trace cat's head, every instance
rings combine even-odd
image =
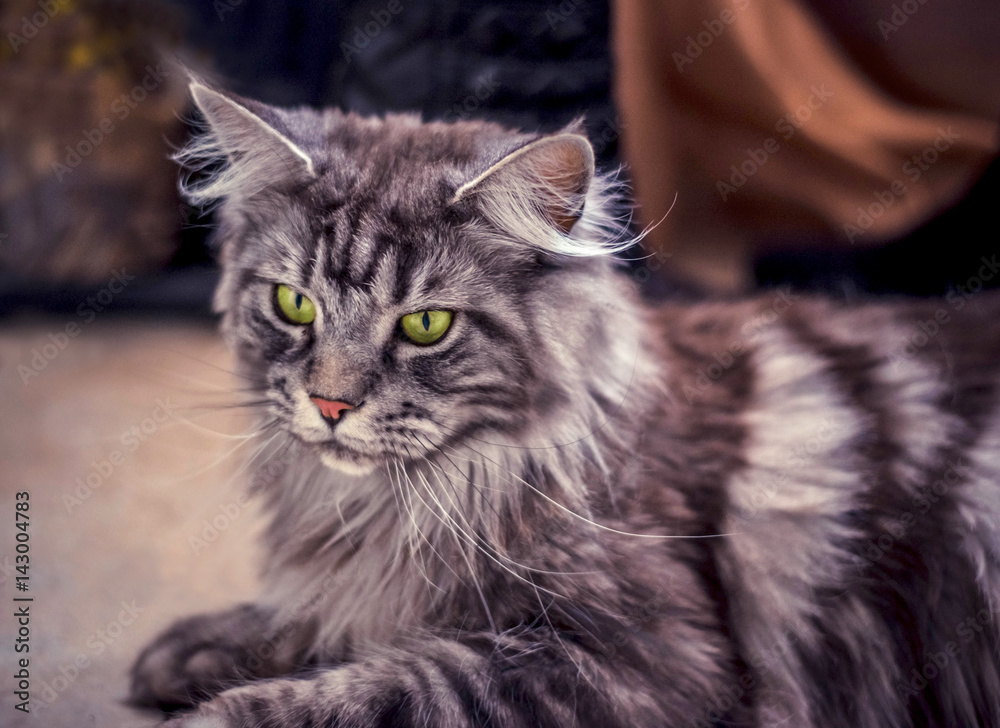
[[[215,300],[226,335],[280,426],[318,453],[327,465],[354,473],[447,451],[471,437],[514,437],[549,427],[580,409],[581,389],[607,365],[614,306],[622,294],[608,254],[623,244],[612,222],[608,179],[595,174],[592,148],[577,124],[553,135],[520,134],[486,122],[424,123],[410,115],[364,118],[331,110],[280,109],[194,84],[191,92],[208,125],[179,158],[191,171],[184,188],[193,201],[220,203],[218,234],[223,272]]]

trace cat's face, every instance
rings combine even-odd
[[[563,134],[553,142],[513,134],[485,124],[423,126],[407,116],[375,121],[306,111],[283,112],[205,91],[197,99],[216,136],[215,143],[230,154],[232,175],[222,211],[223,280],[217,296],[226,332],[277,425],[316,451],[327,465],[355,474],[437,453],[454,457],[456,445],[489,431],[516,434],[566,397],[559,380],[565,341],[585,312],[567,314],[564,332],[553,328],[553,314],[573,300],[573,283],[587,268],[604,262],[580,257],[567,233],[579,221],[591,177],[589,147],[580,136]],[[530,234],[542,244],[548,236],[577,256],[556,254],[522,239]],[[528,175],[530,210],[510,186]],[[275,158],[254,169],[250,155]],[[539,189],[539,180],[562,186]]]
[[[525,305],[540,270],[518,250],[493,250],[491,255],[479,255],[468,231],[430,216],[419,221],[399,210],[385,211],[378,200],[320,210],[288,200],[288,207],[245,233],[249,237],[247,253],[231,262],[244,282],[233,291],[233,333],[241,354],[265,389],[270,411],[297,438],[315,447],[329,465],[362,472],[391,460],[421,457],[431,448],[445,448],[487,423],[498,428],[517,428],[530,410],[538,375],[533,369],[531,316]],[[313,398],[352,405],[328,418]]]

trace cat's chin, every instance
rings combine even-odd
[[[345,460],[330,452],[322,452],[319,457],[322,463],[327,467],[333,470],[350,475],[360,476],[372,473],[377,468],[377,463],[372,461],[368,462],[357,462]]]

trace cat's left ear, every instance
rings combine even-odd
[[[485,215],[501,228],[533,245],[539,245],[557,252],[586,254],[565,244],[571,232],[584,214],[595,173],[595,156],[589,141],[574,126],[562,132],[534,140],[509,153],[473,179],[460,186],[452,197],[452,203],[474,197]]]

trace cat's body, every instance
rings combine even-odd
[[[282,112],[194,87],[215,136],[197,154],[227,153],[231,166],[194,195],[225,198],[220,229],[225,274],[217,298],[228,336],[282,435],[257,466],[256,488],[272,515],[262,603],[180,623],[145,651],[133,672],[133,696],[138,702],[181,705],[227,690],[177,721],[182,726],[701,726],[1000,726],[1000,413],[1000,299],[983,294],[927,303],[840,305],[779,292],[741,303],[647,308],[605,252],[609,217],[606,183],[593,179],[589,149],[573,129],[551,137],[517,136],[486,124],[424,125],[403,116],[375,122],[333,113]],[[449,310],[450,328],[430,345],[405,338],[400,316]],[[302,290],[317,313],[304,324],[287,319],[276,285]],[[334,420],[316,408],[334,399],[345,408]]]

